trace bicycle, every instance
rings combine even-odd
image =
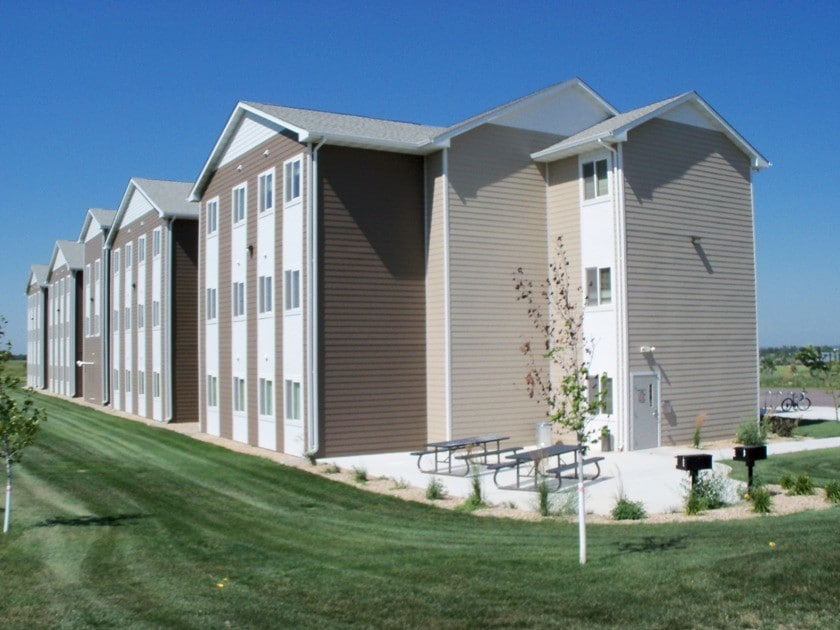
[[[807,398],[804,388],[801,393],[791,392],[789,396],[782,401],[781,406],[783,412],[788,412],[794,409],[801,411],[807,411],[811,406],[811,402],[809,398]]]

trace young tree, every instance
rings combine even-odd
[[[797,353],[796,357],[802,365],[809,369],[812,376],[821,380],[824,388],[832,395],[835,411],[835,420],[840,420],[840,362],[833,360],[824,360],[821,352],[810,345],[803,348]]]
[[[0,450],[5,461],[6,477],[6,494],[3,533],[7,532],[9,528],[11,510],[12,472],[12,464],[20,461],[23,450],[33,442],[40,423],[46,420],[45,410],[35,407],[31,394],[31,390],[22,388],[19,378],[7,373],[8,362],[11,356],[10,343],[3,343],[5,319],[0,316],[0,370]]]
[[[558,237],[555,246],[555,255],[549,264],[547,281],[537,286],[527,278],[522,268],[516,270],[514,281],[518,300],[526,303],[528,316],[540,338],[540,350],[536,350],[531,340],[526,340],[520,348],[528,363],[525,381],[530,398],[537,397],[547,404],[546,414],[551,421],[575,433],[577,441],[578,514],[580,547],[580,564],[586,564],[585,499],[583,480],[583,456],[586,451],[589,432],[587,426],[591,418],[601,410],[604,400],[603,376],[597,395],[590,396],[590,372],[591,350],[583,338],[583,307],[580,284],[571,280],[570,265],[563,246],[562,237]]]

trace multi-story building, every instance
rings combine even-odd
[[[84,246],[76,241],[58,240],[55,245],[47,273],[47,333],[48,387],[49,391],[69,397],[81,396],[82,378],[82,328],[79,314],[82,310],[82,275],[84,264]]]
[[[198,368],[195,348],[197,335],[197,204],[188,201],[192,183],[131,178],[104,242],[109,262],[107,272],[110,309],[108,317],[110,369],[108,379],[111,405],[117,409],[159,421],[195,421],[197,417],[197,394]]]
[[[32,264],[26,288],[27,296],[27,376],[26,383],[29,388],[43,389],[47,387],[47,350],[48,344],[47,335],[48,285],[47,281],[49,266],[40,264]]]

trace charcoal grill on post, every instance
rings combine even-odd
[[[690,473],[691,481],[691,487],[693,488],[697,480],[699,470],[711,469],[713,467],[712,454],[691,454],[687,455],[676,455],[677,462],[676,469],[685,470]]]
[[[748,470],[748,490],[751,490],[753,483],[753,467],[756,461],[767,459],[767,448],[765,444],[760,446],[736,446],[734,449],[734,461],[744,461]]]

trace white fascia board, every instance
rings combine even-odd
[[[559,149],[548,148],[534,153],[529,156],[536,162],[550,162],[588,152],[602,147],[601,141],[612,143],[623,141],[627,137],[622,135],[621,139],[617,139],[612,133],[603,133],[596,136],[588,137],[567,145]]]
[[[418,143],[406,142],[395,140],[375,139],[347,134],[335,134],[313,131],[304,133],[299,137],[300,142],[317,144],[322,143],[333,145],[359,148],[405,154],[426,155],[449,146],[449,141],[438,142],[424,141]]]
[[[130,202],[134,190],[140,190],[133,177],[131,178],[127,186],[113,222],[108,232],[105,242],[108,247],[112,245],[121,226],[122,220]]]

